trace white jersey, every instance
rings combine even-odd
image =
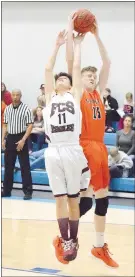
[[[53,96],[49,105],[44,108],[43,113],[45,132],[45,133],[49,138],[50,142],[54,144],[57,143],[79,143],[79,136],[81,132],[81,112],[80,107],[75,101],[73,95],[67,92],[63,95],[58,94],[58,95]]]

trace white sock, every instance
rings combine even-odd
[[[103,247],[104,245],[104,233],[100,232],[96,232],[96,243],[95,247]]]

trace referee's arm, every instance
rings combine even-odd
[[[17,149],[16,147],[17,151],[21,151],[23,148],[26,140],[29,136],[31,133],[33,125],[34,124],[30,123],[27,128],[25,134],[22,139],[17,142],[16,141]]]
[[[26,121],[27,127],[26,132],[22,139],[24,142],[25,142],[27,138],[28,138],[31,133],[33,126],[34,121],[33,120],[33,116],[31,111],[30,110],[30,109],[27,110]]]
[[[28,138],[31,133],[33,127],[33,123],[29,123],[31,124],[28,124],[25,135],[23,136],[22,140],[25,142],[27,138]]]
[[[26,122],[27,128],[25,133],[22,139],[16,143],[17,145],[17,149],[16,147],[17,151],[18,151],[22,150],[24,146],[26,140],[29,136],[31,133],[33,126],[33,118],[32,113],[28,108],[26,115]]]

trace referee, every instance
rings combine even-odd
[[[12,104],[6,107],[4,114],[4,122],[2,136],[2,147],[5,152],[5,170],[3,186],[2,197],[10,197],[13,186],[13,176],[16,159],[17,155],[19,160],[21,169],[22,180],[24,196],[24,200],[28,200],[32,198],[32,181],[30,167],[28,150],[28,146],[27,139],[32,131],[33,121],[32,113],[31,112],[27,105],[21,102],[22,92],[18,89],[14,89],[12,92]]]

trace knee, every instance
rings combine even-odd
[[[108,197],[104,197],[106,198],[101,198],[94,200],[96,201],[95,214],[99,216],[105,216],[106,215],[109,203]]]
[[[82,216],[91,209],[93,204],[92,199],[93,198],[87,197],[81,197],[79,207],[80,205],[80,218]]]
[[[123,172],[123,168],[118,168],[117,165],[115,165],[111,167],[110,170],[110,174],[111,178],[118,178],[122,177]]]

